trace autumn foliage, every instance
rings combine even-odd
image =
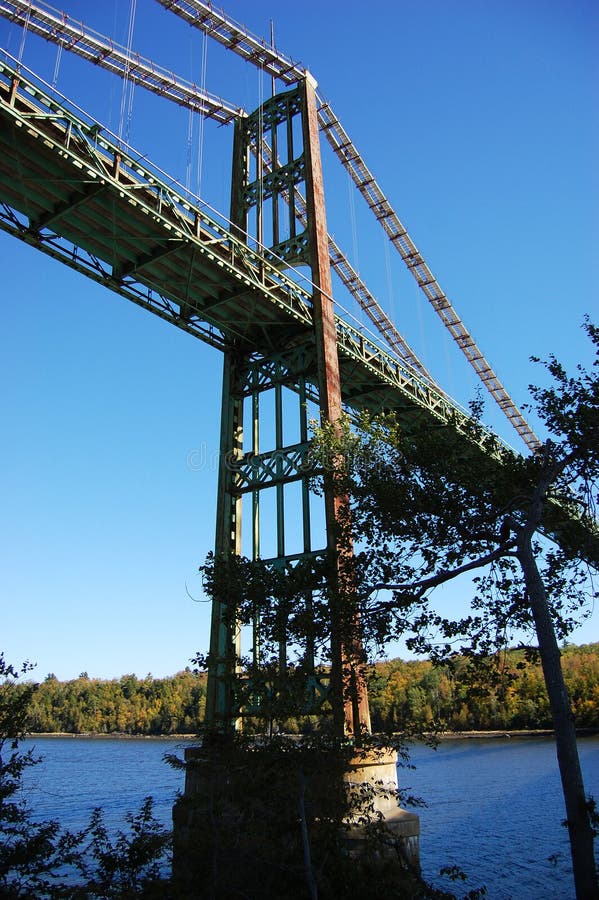
[[[490,678],[484,680],[469,666],[468,657],[458,656],[445,665],[435,666],[429,661],[405,661],[395,659],[374,665],[370,672],[369,693],[374,730],[398,731],[410,726],[453,731],[535,729],[551,728],[551,716],[540,664],[528,659],[530,653],[523,650],[509,650],[493,661]],[[30,702],[29,729],[35,733],[48,732],[159,735],[197,733],[203,719],[206,683],[204,675],[187,670],[168,678],[159,679],[126,675],[117,680],[99,680],[83,676],[63,683],[50,676],[36,687]],[[580,646],[570,645],[562,649],[562,663],[578,727],[599,727],[599,643]],[[291,720],[290,731],[299,727]],[[19,684],[14,690],[26,689]]]
[[[527,661],[525,650],[510,650],[496,659],[490,672],[492,677],[483,682],[470,667],[466,657],[456,657],[448,664],[435,667],[428,661],[405,662],[398,660],[377,664],[371,677],[369,694],[373,721],[379,730],[398,730],[408,721],[423,728],[437,727],[448,731],[542,729],[552,729],[551,713],[540,663]],[[562,663],[576,721],[578,727],[599,727],[599,643],[577,647],[572,645],[562,650]]]

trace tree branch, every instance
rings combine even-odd
[[[516,544],[516,539],[502,543],[494,550],[483,556],[455,568],[415,582],[401,584],[377,583],[371,587],[370,593],[384,589],[399,591],[417,590],[419,598],[428,589],[444,583],[467,571],[471,571],[489,564],[505,556],[516,556],[510,551]]]

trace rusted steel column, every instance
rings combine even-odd
[[[234,128],[232,162],[231,200],[230,207],[230,218],[232,225],[232,233],[242,241],[247,241],[247,210],[243,200],[243,192],[247,179],[249,150],[245,135],[243,131],[245,126],[244,120],[240,119],[235,121]]]
[[[11,82],[11,88],[9,96],[9,105],[14,107],[15,99],[17,94],[20,81],[17,77],[14,77]]]
[[[358,613],[352,610],[355,596],[352,568],[353,545],[347,535],[348,497],[338,490],[335,468],[338,461],[332,460],[332,471],[325,474],[325,511],[328,547],[337,557],[337,582],[331,615],[331,633],[333,713],[337,732],[358,734],[362,730],[370,731],[370,719],[366,684],[362,671]],[[314,81],[308,72],[304,81],[303,135],[306,176],[306,194],[308,214],[308,237],[313,286],[314,325],[319,382],[319,399],[322,419],[332,423],[338,422],[342,413],[341,390],[332,290],[332,286]]]
[[[332,295],[332,286],[324,194],[314,83],[308,74],[304,83],[304,151],[306,166],[306,185],[308,216],[308,236],[313,285],[314,324],[316,336],[316,349],[320,383],[320,406],[323,416],[330,422],[338,421],[342,412],[341,391]]]

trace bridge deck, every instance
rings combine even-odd
[[[100,126],[51,97],[31,79],[0,62],[0,228],[216,347],[237,346],[241,352],[260,356],[313,344],[311,295],[309,291],[247,245],[203,209],[176,192],[160,174],[104,136]],[[436,425],[451,424],[446,438],[453,441],[467,420],[466,414],[404,364],[337,315],[336,322],[343,400],[350,409],[394,409],[404,423],[424,420]],[[555,504],[548,515],[547,530],[583,547],[589,561],[599,562],[599,540]],[[289,359],[301,360],[301,373],[316,384],[314,353],[289,353]],[[481,450],[466,441],[472,453]]]
[[[193,334],[218,348],[235,343],[241,351],[267,355],[312,339],[312,306],[309,291],[235,236],[200,206],[195,206],[171,188],[157,173],[107,138],[97,124],[59,104],[35,84],[4,64],[0,66],[0,227]],[[465,419],[465,414],[403,362],[399,361],[339,316],[336,320],[344,400],[351,408],[398,408],[405,416],[424,415],[441,422]],[[306,374],[316,381],[315,363]]]

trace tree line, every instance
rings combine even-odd
[[[434,666],[428,661],[410,661],[394,660],[377,664],[370,680],[369,695],[373,722],[378,730],[396,730],[407,722],[424,729],[438,727],[448,731],[549,729],[553,727],[550,707],[540,662],[529,660],[530,650],[511,649],[496,659],[483,680],[480,671],[470,668],[468,657],[457,656],[447,664]],[[570,645],[562,649],[562,664],[577,727],[599,727],[599,643],[579,646]]]
[[[482,680],[479,667],[472,669],[467,656],[457,656],[444,665],[434,665],[428,660],[405,661],[398,659],[377,663],[369,671],[369,693],[373,727],[376,731],[398,731],[408,727],[454,731],[538,729],[552,728],[551,713],[540,664],[531,657],[531,650],[513,649],[492,660],[493,666]],[[187,669],[168,678],[138,677],[130,674],[114,680],[93,679],[82,673],[77,679],[61,682],[52,675],[36,686],[30,701],[28,727],[32,733],[44,733],[160,735],[197,733],[203,721],[206,693],[206,675]],[[578,727],[599,727],[599,642],[582,646],[568,645],[562,649],[562,664]],[[300,731],[303,723],[287,719],[284,730]],[[14,690],[23,690],[26,685],[15,685]]]
[[[84,672],[76,679],[60,682],[52,673],[36,687],[29,705],[28,730],[34,733],[115,734],[144,735],[193,734],[197,732],[203,717],[205,702],[206,676],[187,669],[171,677],[153,678],[151,674],[141,679],[132,674],[126,674],[119,679],[105,680],[91,678]],[[22,690],[25,685],[14,685],[15,690]]]

